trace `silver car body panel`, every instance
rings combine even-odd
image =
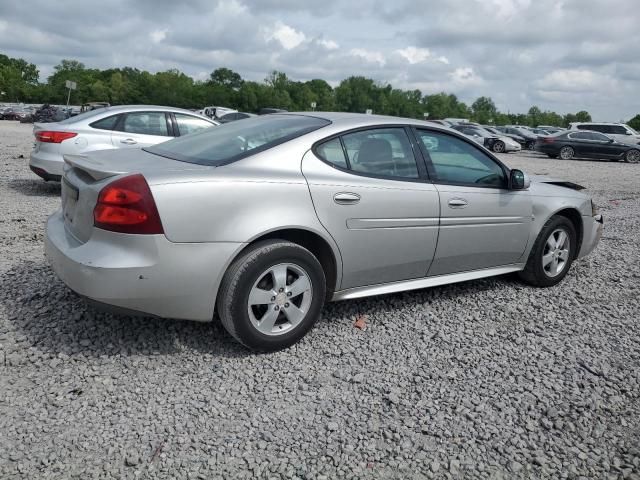
[[[333,167],[316,157],[310,147],[317,141],[348,130],[368,126],[399,124],[423,126],[462,137],[448,128],[421,121],[367,115],[315,113],[334,123],[268,150],[224,166],[212,167],[176,161],[138,150],[106,151],[80,155],[67,155],[62,192],[63,208],[48,219],[46,251],[54,270],[74,291],[100,302],[165,317],[206,321],[212,318],[219,284],[230,263],[253,241],[274,232],[291,229],[321,237],[334,255],[337,272],[334,299],[338,300],[451,283],[521,270],[540,229],[551,216],[568,208],[580,213],[584,235],[579,256],[587,255],[597,244],[603,225],[592,215],[590,198],[582,192],[550,184],[533,182],[528,190],[519,191],[434,184],[425,179],[413,181],[383,179],[349,173]],[[162,235],[130,235],[104,231],[93,226],[93,209],[101,189],[113,180],[132,173],[142,173],[150,186],[166,234]],[[345,193],[359,201],[348,205],[336,203]]]

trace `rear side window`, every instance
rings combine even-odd
[[[341,142],[339,138],[335,138],[318,146],[316,152],[318,156],[329,163],[344,168],[348,168]]]
[[[102,119],[97,121],[90,124],[91,127],[95,129],[108,130],[114,130],[115,127],[121,115],[114,115]]]
[[[185,162],[211,166],[223,165],[266,150],[331,124],[328,120],[309,116],[286,114],[288,115],[273,115],[251,118],[245,120],[241,122],[231,122],[219,127],[205,129],[185,137],[181,137],[144,149],[150,153]]]
[[[175,117],[179,131],[181,136],[186,135],[197,132],[206,128],[214,126],[213,124],[203,119],[193,116],[185,114],[175,113]]]
[[[160,111],[156,112],[138,112],[126,114],[122,128],[123,132],[138,134],[158,136],[169,136],[169,135],[165,113]]]
[[[418,168],[411,143],[403,127],[372,129],[346,134],[338,138],[332,139],[317,146],[314,151],[320,158],[333,165],[359,173],[390,178],[413,179],[419,178]]]

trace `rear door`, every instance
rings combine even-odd
[[[172,138],[171,129],[168,119],[168,113],[161,111],[141,111],[123,114],[120,119],[116,128],[112,131],[111,138],[112,145],[116,148],[135,148],[146,147],[166,141]]]
[[[426,178],[426,169],[408,131],[401,125],[359,130],[329,139],[317,145],[304,156],[301,169],[307,180],[318,218],[335,240],[341,252],[343,261],[343,277],[340,288],[344,289],[424,277],[430,266],[436,247],[440,206],[437,190]]]
[[[417,128],[416,135],[426,157],[429,176],[437,188],[440,198],[440,227],[437,249],[428,276],[447,274],[503,266],[519,263],[528,243],[532,219],[532,202],[528,191],[513,191],[507,189],[508,170],[484,151],[472,143],[444,132]]]

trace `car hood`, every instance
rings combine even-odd
[[[549,177],[542,175],[530,175],[529,178],[532,183],[547,184],[558,186],[574,190],[579,191],[586,189],[584,186],[577,184],[573,182],[561,179]]]

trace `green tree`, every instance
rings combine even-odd
[[[591,122],[592,118],[590,114],[586,111],[579,111],[575,116],[577,122]]]
[[[494,120],[497,113],[497,109],[493,100],[489,97],[483,97],[478,98],[471,106],[473,117],[478,123],[484,124],[489,123],[489,120]]]
[[[630,120],[628,121],[628,125],[632,128],[637,131],[640,131],[640,114],[638,114]]]
[[[237,73],[227,68],[218,68],[211,73],[210,78],[210,83],[234,90],[239,90],[243,83],[242,77]]]

